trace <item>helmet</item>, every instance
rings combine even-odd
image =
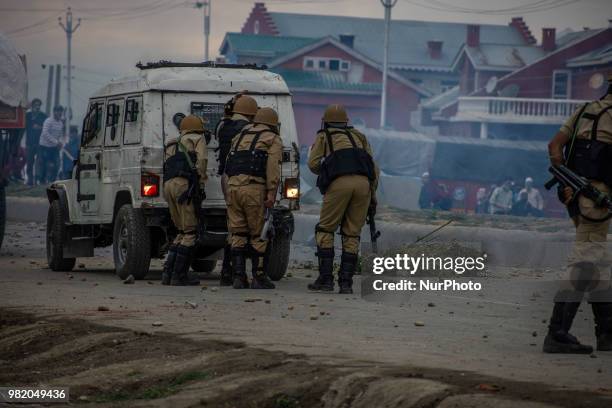
[[[256,115],[258,107],[256,101],[252,97],[245,95],[241,95],[243,96],[238,97],[234,105],[233,112],[243,114],[243,115],[252,116]]]
[[[279,122],[278,121],[278,116],[277,112],[273,109],[268,107],[264,107],[259,109],[253,120],[254,123],[259,124],[264,124],[272,126],[278,126]]]
[[[198,116],[194,115],[189,115],[184,118],[180,121],[179,130],[182,132],[191,132],[202,133],[205,131],[204,124],[206,123],[204,119]]]
[[[342,105],[337,104],[333,104],[328,106],[325,111],[322,120],[327,123],[348,123],[349,119],[347,113],[345,109]]]

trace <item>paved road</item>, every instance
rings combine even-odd
[[[609,389],[612,382],[612,353],[598,353],[594,356],[550,356],[540,352],[550,307],[542,288],[534,289],[533,281],[539,275],[533,271],[493,269],[481,293],[419,293],[396,305],[366,301],[357,294],[352,296],[307,293],[304,288],[315,271],[295,266],[273,291],[237,291],[230,288],[219,288],[216,279],[205,280],[202,287],[164,287],[158,282],[162,263],[155,261],[148,279],[131,285],[124,284],[113,275],[110,251],[100,251],[98,257],[85,260],[71,273],[55,273],[47,269],[44,257],[44,229],[41,223],[9,223],[4,246],[0,254],[0,307],[13,307],[23,311],[90,319],[107,325],[179,333],[193,337],[245,341],[248,345],[308,355],[327,360],[346,359],[457,370],[461,372],[471,371],[512,380],[542,382],[554,387],[588,390]],[[585,341],[593,342],[591,311],[585,307],[577,317],[575,333]],[[310,248],[294,247],[298,259],[307,259],[312,252]],[[98,306],[107,306],[110,311],[98,312]],[[152,322],[163,322],[163,327],[153,328]],[[507,280],[508,275],[522,279]],[[185,303],[198,304],[195,308]]]

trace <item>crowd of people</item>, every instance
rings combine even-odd
[[[480,214],[527,216],[544,217],[544,200],[539,190],[533,186],[534,182],[531,177],[527,177],[522,187],[511,179],[505,179],[501,185],[492,185],[488,190],[484,187],[480,187],[476,193],[476,203],[473,212]],[[432,179],[427,171],[421,176],[422,186],[419,198],[419,205],[421,209],[451,210],[453,206],[453,195],[447,185]]]
[[[34,98],[30,104],[30,109],[26,114],[25,141],[25,148],[20,148],[10,162],[12,180],[16,182],[24,182],[30,186],[48,184],[58,179],[70,177],[74,160],[78,154],[79,142],[78,128],[72,125],[69,133],[66,137],[65,110],[61,105],[54,106],[51,117],[41,110],[42,102],[39,98]]]

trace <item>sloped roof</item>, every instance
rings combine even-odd
[[[322,90],[343,91],[349,93],[357,93],[380,94],[382,89],[381,83],[354,83],[345,81],[343,74],[339,72],[317,71],[308,71],[279,68],[271,68],[272,71],[282,76],[290,89],[294,90]]]
[[[450,69],[455,57],[465,42],[468,24],[403,20],[393,20],[391,25],[390,58],[390,68],[431,69]],[[383,61],[384,19],[339,16],[317,15],[269,12],[281,36],[304,37],[311,37],[314,31],[321,36],[331,36],[338,39],[341,34],[351,34],[355,36],[354,48],[361,53],[378,62]],[[491,43],[503,45],[525,45],[525,41],[516,28],[506,25],[481,25],[480,37]],[[442,53],[440,59],[432,59],[429,54],[427,44],[429,40],[438,40],[443,42]]]
[[[511,71],[529,64],[546,55],[546,53],[541,47],[522,45],[503,45],[497,44],[483,43],[476,47],[464,47],[464,50],[470,59],[475,68],[479,70],[488,70]]]
[[[558,49],[573,42],[583,40],[581,39],[587,38],[601,31],[605,30],[605,28],[601,28],[599,29],[588,29],[580,31],[566,31],[556,39],[556,45]]]
[[[319,40],[318,38],[302,37],[247,34],[230,32],[226,34],[220,49],[222,54],[226,54],[229,47],[236,54],[255,56],[274,59]]]
[[[584,54],[569,60],[568,59],[567,65],[570,67],[576,67],[584,65],[593,65],[608,64],[612,62],[612,43],[601,48]]]

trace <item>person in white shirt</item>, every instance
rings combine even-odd
[[[541,194],[539,190],[533,187],[533,180],[530,176],[525,179],[525,185],[523,189],[519,193],[519,195],[523,193],[527,194],[527,201],[532,207],[542,213],[544,206],[544,202]]]
[[[507,180],[499,187],[495,188],[490,198],[489,203],[490,210],[491,214],[509,214],[512,209],[513,199],[513,193],[511,187],[511,180]]]
[[[64,111],[63,107],[58,105],[53,109],[53,116],[48,118],[44,121],[39,143],[39,149],[37,157],[37,174],[41,184],[49,183],[55,181],[57,176],[59,164],[59,153],[62,146],[62,141],[65,132],[63,116]]]

